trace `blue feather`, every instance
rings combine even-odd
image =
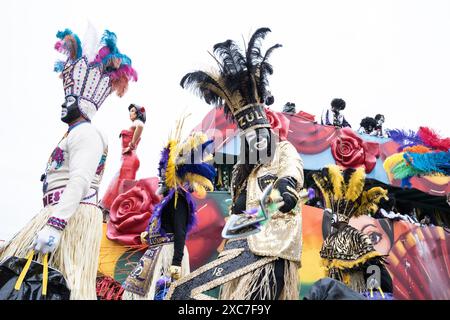
[[[422,140],[420,138],[417,134],[417,133],[411,130],[407,131],[399,129],[395,129],[391,130],[387,130],[387,133],[389,137],[400,145],[400,150],[404,148],[404,147],[423,144]]]
[[[67,36],[69,35],[73,36],[77,44],[76,60],[77,59],[79,59],[82,55],[82,47],[81,42],[77,34],[73,33],[70,29],[67,28],[63,31],[58,31],[56,37],[62,40]]]
[[[62,40],[63,38],[64,40],[64,37],[68,35],[72,35],[74,33],[69,29],[67,28],[63,31],[58,31],[56,35],[56,37]]]
[[[190,173],[197,174],[206,178],[212,182],[214,182],[215,176],[216,176],[216,172],[213,166],[207,163],[202,163],[200,164],[189,164],[183,165],[178,167],[177,171],[177,175],[180,177],[184,177],[187,173]]]
[[[404,158],[409,162],[408,156],[413,159],[411,165],[417,170],[426,173],[441,173],[446,175],[450,175],[450,152],[432,152],[423,154],[415,153],[410,153],[408,152],[404,154]]]
[[[117,41],[117,37],[115,33],[108,30],[105,30],[101,40],[102,43],[109,48],[111,53],[114,54],[119,52],[117,47],[116,45]]]
[[[54,67],[54,71],[60,73],[58,72],[62,72],[64,69],[64,67],[65,63],[63,61],[59,60],[55,62]]]

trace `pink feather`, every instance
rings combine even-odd
[[[106,46],[105,46],[101,48],[96,56],[96,57],[92,63],[95,64],[97,64],[102,63],[102,59],[106,57],[109,53],[110,55],[110,49]]]

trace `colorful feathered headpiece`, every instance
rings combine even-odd
[[[259,28],[251,37],[244,53],[234,41],[230,40],[214,45],[212,56],[218,65],[217,69],[209,71],[196,71],[185,75],[180,83],[183,88],[189,88],[193,90],[209,104],[219,107],[223,107],[226,115],[237,123],[242,131],[264,127],[271,128],[264,109],[264,104],[270,93],[268,89],[268,76],[274,72],[268,61],[272,51],[282,46],[278,44],[271,47],[263,54],[261,50],[261,42],[271,30],[267,28]]]
[[[344,171],[339,167],[335,165],[329,165],[322,169],[319,173],[313,174],[313,178],[324,198],[326,207],[332,209],[333,212],[337,214],[339,221],[348,222],[350,218],[362,215],[375,213],[379,209],[377,205],[382,198],[388,199],[387,195],[388,191],[380,187],[374,187],[365,191],[365,173],[364,168],[354,169],[347,169]]]
[[[183,141],[181,141],[181,132],[186,117],[184,117],[177,122],[177,126],[163,150],[159,166],[159,173],[164,172],[165,182],[168,189],[173,190],[182,188],[190,192],[195,192],[200,196],[204,196],[207,191],[212,191],[216,173],[214,167],[209,163],[214,159],[211,153],[213,141],[208,139],[204,133],[198,132],[193,132]]]
[[[64,88],[65,96],[72,95],[77,96],[80,110],[86,118],[91,119],[107,97],[114,91],[120,98],[124,95],[128,87],[129,80],[137,81],[137,72],[131,67],[131,59],[120,52],[116,45],[117,39],[115,33],[106,30],[102,36],[100,44],[89,44],[89,46],[101,46],[97,54],[91,61],[88,56],[83,54],[83,48],[79,37],[68,29],[56,33],[59,40],[55,45],[55,49],[67,56],[67,61],[56,61],[54,70],[61,73]]]
[[[209,162],[214,159],[211,153],[213,141],[207,139],[206,135],[200,132],[193,132],[183,141],[181,141],[181,132],[186,117],[182,117],[177,123],[176,130],[171,134],[168,142],[162,151],[160,162],[158,167],[160,178],[164,179],[165,184],[168,190],[164,198],[155,208],[146,231],[141,236],[144,242],[148,242],[150,237],[166,234],[161,225],[161,220],[163,209],[174,197],[174,206],[176,207],[179,193],[184,194],[189,208],[187,228],[187,232],[190,232],[196,224],[196,206],[194,201],[191,196],[191,192],[195,192],[200,197],[204,197],[207,191],[213,191],[213,183],[216,175],[215,168]]]

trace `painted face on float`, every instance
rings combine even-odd
[[[78,100],[76,96],[70,95],[65,97],[65,100],[61,107],[62,107],[61,112],[61,121],[68,124],[72,122],[78,118],[82,115],[79,109],[78,104]]]
[[[380,126],[385,122],[384,116],[380,117],[377,121],[377,125]]]
[[[271,149],[270,145],[272,141],[270,131],[268,128],[259,128],[255,130],[251,130],[245,133],[245,143],[248,149],[248,153],[246,159],[247,164],[265,163],[271,156]]]

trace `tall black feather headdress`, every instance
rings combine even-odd
[[[268,76],[273,73],[273,68],[268,61],[272,51],[282,46],[277,44],[269,48],[264,54],[261,50],[262,41],[271,30],[267,28],[259,28],[251,37],[244,53],[234,41],[230,40],[214,45],[213,50],[213,56],[219,68],[211,71],[197,71],[186,74],[179,84],[184,88],[191,89],[209,104],[219,107],[223,107],[226,115],[234,121],[243,130],[254,129],[262,127],[271,127],[264,110],[264,101],[269,94],[268,89]]]

